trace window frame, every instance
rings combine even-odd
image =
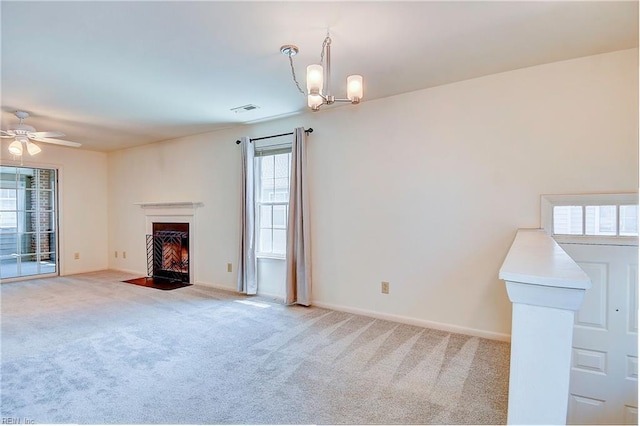
[[[263,157],[270,157],[286,153],[289,157],[289,171],[287,179],[288,185],[287,189],[290,197],[290,188],[291,148],[291,143],[283,143],[285,144],[269,145],[259,147],[255,146],[254,169],[254,203],[255,209],[254,232],[256,237],[255,250],[256,258],[286,260],[286,231],[287,225],[289,200],[285,201],[270,200],[272,201],[261,200],[261,183],[262,175],[259,163]],[[261,210],[261,206],[286,206],[285,229],[285,254],[260,251]],[[273,227],[273,210],[270,230],[277,229]],[[273,237],[272,239],[272,247],[273,245]]]
[[[609,194],[580,194],[546,195],[541,195],[541,216],[542,228],[559,243],[582,244],[638,246],[639,236],[631,236],[619,235],[620,229],[620,206],[629,205],[638,205],[638,193],[611,193]],[[586,211],[586,206],[607,206],[605,205],[616,206],[617,223],[616,226],[616,235],[585,235]],[[582,218],[583,224],[582,231],[583,235],[554,234],[553,211],[555,206],[579,206],[583,208],[583,214]]]

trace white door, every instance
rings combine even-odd
[[[587,291],[583,305],[575,317],[570,389],[567,424],[638,424],[637,409],[638,393],[637,342],[638,308],[638,247],[618,245],[560,244],[591,278],[593,287]]]

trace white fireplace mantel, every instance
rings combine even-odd
[[[187,201],[185,202],[140,202],[134,203],[144,209],[157,209],[162,208],[160,209],[171,208],[196,208],[201,206],[204,204],[201,202],[193,202]]]
[[[179,202],[139,202],[134,204],[139,206],[145,210],[145,215],[164,216],[186,215],[191,216],[195,215],[195,210],[199,207],[203,206],[203,202],[184,201]]]
[[[197,236],[196,229],[196,212],[197,208],[203,206],[203,202],[141,202],[133,204],[140,206],[144,210],[145,224],[144,235],[149,235],[153,233],[153,223],[185,223],[189,225],[189,253],[190,257],[189,266],[189,275],[191,284],[196,282],[194,263],[195,264],[197,260],[197,254],[194,250],[196,243],[195,241]]]

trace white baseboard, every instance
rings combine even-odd
[[[196,285],[211,288],[218,290],[226,291],[245,296],[245,294],[238,292],[235,286],[233,287],[217,284],[199,281],[194,284]],[[268,299],[272,299],[272,301],[279,303],[284,303],[284,297],[277,295],[268,293],[258,292],[256,296]]]
[[[312,301],[312,306],[338,311],[359,315],[367,316],[375,318],[433,329],[454,333],[467,335],[500,341],[509,342],[512,340],[510,334],[499,333],[476,329],[449,324],[425,320],[409,317],[366,310],[316,301]]]
[[[239,293],[238,292],[235,287],[226,286],[224,285],[206,282],[201,281],[197,281],[193,283],[198,286],[208,287],[211,288],[235,293]]]
[[[123,271],[111,268],[99,268],[97,269],[93,268],[91,269],[85,269],[77,270],[72,272],[66,271],[60,271],[60,272],[59,276],[63,277],[66,276],[70,276],[82,274],[86,274],[112,270],[124,272],[129,272],[127,271]],[[132,273],[136,274],[136,271]]]
[[[119,272],[128,273],[134,275],[136,275],[142,277],[146,277],[147,275],[146,271],[144,272],[143,272],[132,270],[117,268],[109,268],[109,270],[111,270]]]

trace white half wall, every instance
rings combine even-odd
[[[66,275],[107,269],[108,229],[107,181],[107,154],[96,152],[56,146],[40,143],[41,153],[33,157],[25,156],[23,167],[45,167],[58,169],[59,189],[59,245],[60,275]],[[8,151],[8,146],[13,139],[1,139],[2,165],[20,165],[20,161],[14,161]],[[74,259],[74,253],[79,253],[79,259]]]
[[[637,191],[638,185],[638,49],[633,49],[517,70],[377,100],[331,108],[322,111],[110,153],[109,158],[109,267],[144,272],[144,216],[135,201],[200,201],[205,204],[198,212],[199,245],[195,255],[197,283],[235,289],[239,200],[240,149],[234,141],[244,134],[254,137],[289,131],[298,126],[315,128],[309,139],[309,177],[311,196],[313,301],[317,304],[497,338],[509,338],[512,308],[498,272],[518,228],[539,228],[540,194]],[[390,295],[380,294],[380,281],[390,281]],[[114,258],[113,251],[127,250],[128,259]],[[228,261],[235,265],[232,273],[225,272]]]

